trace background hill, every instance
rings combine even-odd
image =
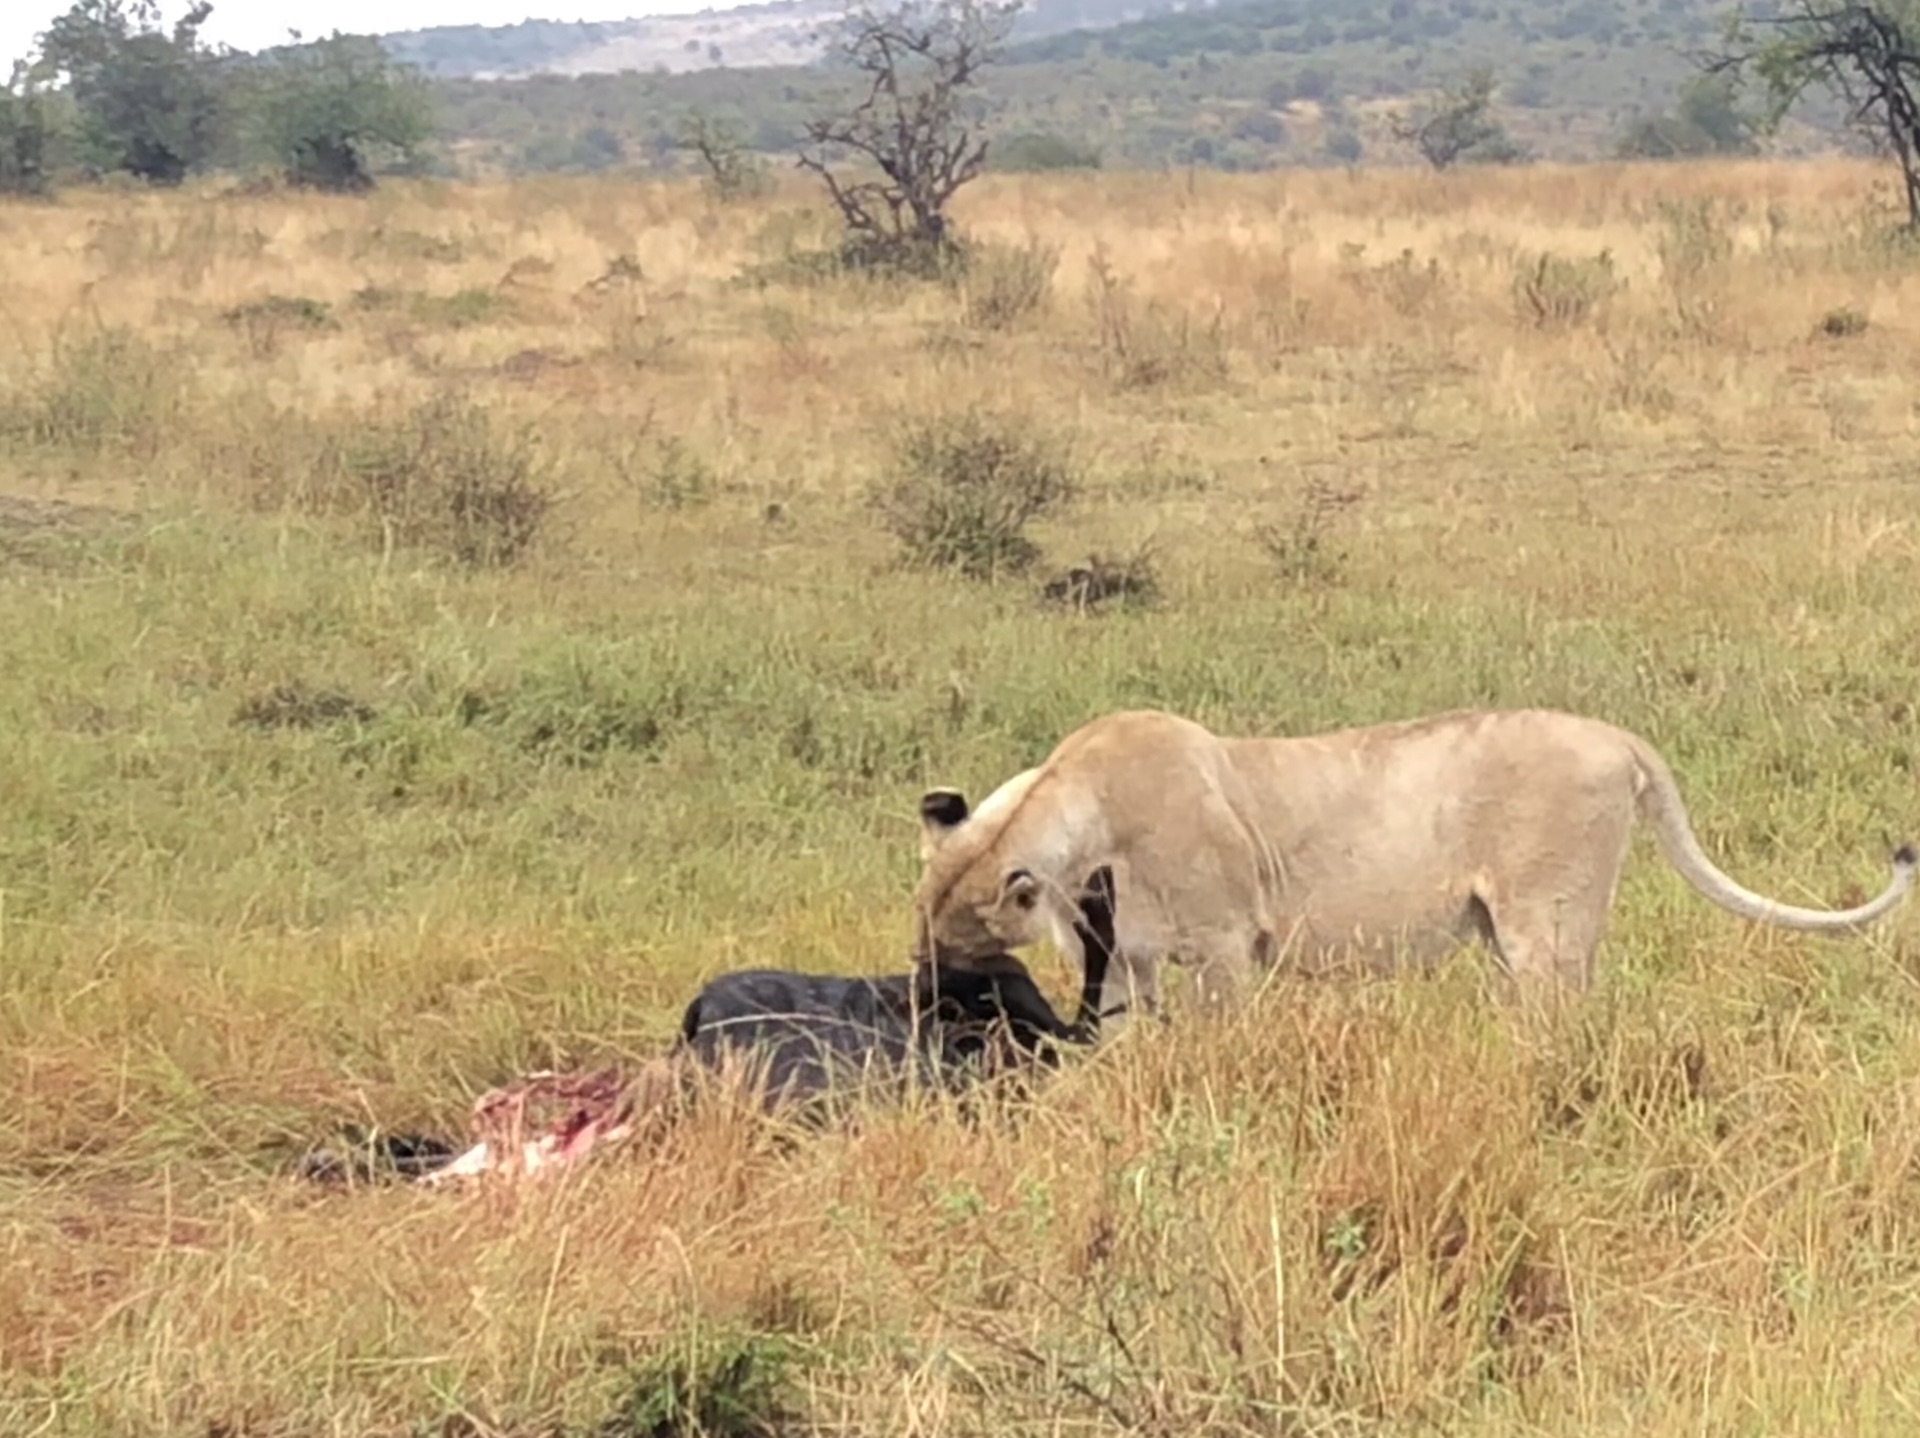
[[[1047,152],[1125,166],[1195,165],[1225,169],[1406,160],[1386,123],[1394,112],[1479,63],[1495,68],[1499,118],[1543,159],[1583,159],[1609,155],[1634,120],[1667,110],[1693,69],[1689,56],[1713,44],[1727,9],[1721,0],[1318,0],[1231,0],[1179,7],[1162,0],[1040,0],[1022,19],[985,95],[998,134],[1028,137],[1005,154]],[[459,27],[384,36],[390,52],[436,76],[454,163],[463,168],[564,171],[680,164],[675,137],[686,116],[697,109],[730,122],[753,149],[791,154],[805,118],[831,100],[835,78],[818,64],[818,29],[838,11],[836,0],[783,0],[734,10],[606,24],[535,22],[505,28]],[[1834,147],[1841,137],[1819,116],[1782,137],[1788,152]]]
[[[434,76],[448,78],[512,78],[538,74],[576,75],[663,70],[672,74],[713,68],[808,64],[822,54],[816,31],[840,13],[839,0],[774,0],[689,14],[593,23],[531,19],[513,26],[450,26],[392,33],[381,38],[391,54]],[[1014,37],[1020,41],[1039,41],[1066,34],[1235,5],[1238,0],[1033,0],[1019,18]]]

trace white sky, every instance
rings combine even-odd
[[[250,51],[286,41],[288,28],[300,29],[306,38],[319,38],[334,31],[377,34],[442,25],[506,25],[530,18],[570,21],[601,21],[726,9],[739,0],[278,0],[215,0],[212,13],[201,33],[207,41]],[[72,0],[0,0],[0,76],[33,48],[35,36],[69,8]],[[188,8],[184,0],[163,0],[162,12],[168,28]]]

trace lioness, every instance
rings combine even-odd
[[[1107,981],[1154,1005],[1158,960],[1193,961],[1205,996],[1217,1001],[1235,993],[1251,969],[1287,953],[1311,969],[1343,950],[1378,968],[1397,952],[1418,963],[1478,935],[1522,986],[1552,980],[1585,989],[1638,814],[1649,818],[1668,861],[1703,895],[1742,917],[1809,932],[1854,932],[1887,914],[1912,887],[1917,858],[1910,844],[1894,852],[1892,882],[1873,901],[1839,912],[1789,906],[1748,891],[1717,868],[1700,848],[1669,766],[1644,739],[1598,720],[1550,710],[1466,711],[1293,738],[1224,738],[1185,718],[1157,711],[1119,711],[1071,732],[1041,764],[1008,780],[972,812],[960,791],[934,788],[921,799],[923,874],[916,893],[918,962],[963,967],[1047,936],[1072,955],[1071,922],[1079,878],[1097,864],[1111,864],[1119,893],[1117,948]],[[1128,995],[1105,993],[1102,1006],[1118,1013]]]

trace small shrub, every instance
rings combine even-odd
[[[1848,338],[1865,332],[1868,327],[1868,319],[1862,312],[1849,307],[1841,307],[1825,314],[1819,322],[1819,333],[1830,338]]]
[[[1103,369],[1108,379],[1124,390],[1150,388],[1178,380],[1220,382],[1227,378],[1228,368],[1222,313],[1217,312],[1211,321],[1202,325],[1184,312],[1170,314],[1165,306],[1154,302],[1142,304],[1132,295],[1128,282],[1114,273],[1098,249],[1090,262],[1090,299]]]
[[[130,327],[101,327],[78,337],[67,331],[56,337],[44,371],[10,399],[0,425],[15,438],[36,444],[94,450],[115,448],[149,454],[157,445],[181,398],[178,370],[165,354]]]
[[[1004,331],[1045,306],[1060,255],[1058,248],[1034,241],[1022,246],[980,245],[968,249],[963,280],[965,322],[973,328]]]
[[[1408,318],[1416,317],[1429,310],[1445,292],[1445,277],[1436,258],[1429,257],[1424,264],[1417,262],[1411,249],[1404,249],[1395,259],[1376,266],[1349,268],[1346,278],[1361,293],[1381,298],[1395,313]]]
[[[1517,263],[1514,279],[1515,304],[1522,317],[1538,328],[1566,328],[1586,323],[1619,288],[1610,251],[1604,250],[1589,259],[1572,259],[1547,253]]]
[[[793,1425],[792,1349],[783,1339],[763,1335],[719,1335],[708,1337],[689,1332],[685,1342],[636,1367],[627,1390],[612,1413],[594,1430],[593,1438],[773,1438]]]
[[[507,297],[488,287],[471,287],[446,295],[421,295],[414,297],[411,306],[412,315],[423,324],[442,324],[456,329],[502,317],[510,307]]]
[[[1730,221],[1740,217],[1739,212],[1725,215],[1711,197],[1689,200],[1657,200],[1653,209],[1662,226],[1656,246],[1665,279],[1678,293],[1702,282],[1710,273],[1724,268],[1733,257],[1734,241]]]
[[[1339,583],[1344,576],[1348,555],[1333,545],[1333,533],[1340,517],[1362,498],[1360,491],[1339,489],[1318,477],[1308,480],[1285,519],[1257,524],[1254,536],[1284,582],[1301,587],[1325,587]]]
[[[711,501],[718,487],[712,467],[677,437],[669,436],[657,441],[652,461],[640,478],[640,487],[643,498],[653,507],[666,510],[678,510],[705,505]]]
[[[870,500],[884,528],[900,542],[910,563],[926,568],[951,568],[976,579],[1027,569],[1040,553],[1025,533],[1028,525],[1066,503],[1079,488],[1074,474],[1048,444],[1033,437],[1030,424],[969,413],[910,424],[897,442],[891,478],[871,491]]]
[[[349,439],[329,445],[321,463],[321,483],[311,497],[323,508],[359,510],[373,522],[384,542],[433,548],[475,567],[507,566],[519,560],[536,540],[555,500],[544,481],[529,430],[505,435],[496,432],[485,411],[461,399],[444,395],[421,405],[400,421],[365,424]]]
[[[223,312],[222,320],[245,337],[250,352],[257,358],[267,358],[278,352],[281,334],[288,331],[321,331],[338,327],[327,303],[306,297],[271,294],[263,298],[235,306]]]
[[[1658,373],[1663,354],[1656,348],[1630,342],[1618,347],[1607,345],[1613,371],[1607,394],[1611,404],[1619,409],[1640,413],[1655,419],[1664,419],[1674,411],[1677,402],[1672,390]]]

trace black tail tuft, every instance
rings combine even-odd
[[[1911,868],[1920,862],[1920,855],[1913,844],[1909,843],[1900,846],[1893,855],[1893,862],[1896,867]]]

